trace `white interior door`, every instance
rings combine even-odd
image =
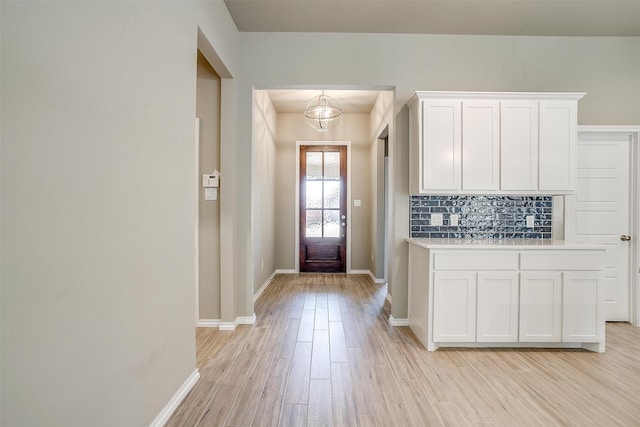
[[[630,234],[629,190],[630,180],[629,170],[630,158],[629,135],[596,133],[580,133],[578,137],[578,189],[575,195],[567,196],[566,223],[566,240],[602,244],[607,246],[605,274],[605,321],[629,321],[629,259],[630,243],[622,238]]]

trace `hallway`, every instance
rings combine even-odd
[[[169,421],[166,426],[419,426],[490,424],[498,426],[519,425],[638,425],[640,410],[636,402],[640,386],[640,329],[626,324],[607,324],[607,353],[599,354],[579,350],[443,349],[430,353],[421,346],[407,327],[389,327],[389,304],[385,300],[386,286],[375,285],[367,275],[320,274],[278,275],[256,304],[257,323],[252,326],[241,326],[234,332],[197,328],[197,364],[202,377]]]

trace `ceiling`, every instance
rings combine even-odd
[[[322,32],[367,33],[444,34],[483,35],[556,36],[640,36],[640,0],[224,0],[239,31],[246,32]]]
[[[325,95],[329,96],[334,98],[344,113],[369,113],[374,105],[379,93],[377,90],[325,90]],[[311,99],[321,94],[322,90],[267,90],[275,109],[279,113],[302,113],[305,109]]]
[[[239,31],[244,32],[319,32],[487,35],[546,36],[629,36],[640,37],[640,0],[225,0],[226,5]],[[346,113],[369,113],[376,99],[378,91],[342,90],[327,90],[326,94],[335,98]],[[268,90],[277,112],[302,112],[311,98],[320,94],[320,90]]]

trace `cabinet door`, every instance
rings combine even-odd
[[[602,309],[601,276],[600,272],[574,272],[565,272],[563,279],[563,342],[599,342],[604,336],[604,318]]]
[[[461,101],[451,100],[424,100],[422,107],[422,134],[421,145],[422,149],[421,156],[421,171],[422,181],[421,190],[460,190],[461,176],[460,170],[461,164]]]
[[[499,102],[495,101],[473,100],[475,101],[463,101],[462,122],[462,190],[481,190],[496,191],[499,187]]]
[[[455,272],[434,272],[434,308],[433,331],[433,342],[474,342],[476,337],[475,325],[476,319],[476,272]]]
[[[501,113],[500,124],[500,186],[502,190],[512,191],[517,190],[537,190],[538,186],[538,103],[534,101],[502,101],[500,108]]]
[[[520,279],[520,317],[519,342],[560,342],[562,333],[562,272],[522,272]]]
[[[518,342],[518,311],[519,292],[518,273],[514,271],[503,271],[499,272],[479,272],[477,288],[477,342]]]
[[[428,327],[429,327],[429,256],[429,250],[413,244],[409,244],[409,266],[408,309],[409,325],[412,330],[425,347],[429,347]]]
[[[577,103],[573,101],[541,101],[539,105],[539,187],[541,191],[574,191],[578,188],[576,182],[577,168],[576,158],[577,144]]]

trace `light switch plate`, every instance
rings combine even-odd
[[[213,201],[218,199],[218,188],[214,188],[208,187],[204,189],[205,191],[204,197],[205,201]]]
[[[526,216],[526,227],[529,228],[534,228],[535,224],[535,216],[533,215],[530,215]]]
[[[457,214],[451,214],[450,217],[450,225],[453,226],[458,226],[459,224],[459,215]]]
[[[355,200],[353,202],[355,207],[360,207],[361,205],[361,200],[357,199],[353,199]]]
[[[431,214],[431,225],[434,226],[442,226],[443,224],[443,214],[441,213],[435,213]]]

